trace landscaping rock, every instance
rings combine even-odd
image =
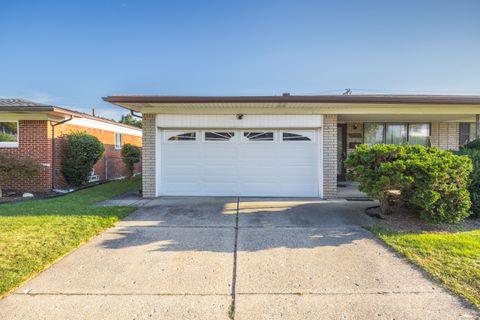
[[[34,197],[34,194],[30,193],[23,193],[22,197],[25,198],[30,198]]]

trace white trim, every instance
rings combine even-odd
[[[128,128],[121,126],[107,123],[95,120],[84,118],[74,118],[67,123],[69,124],[79,126],[92,128],[104,130],[112,132],[120,133],[130,135],[141,137],[142,135],[142,129],[134,129]]]
[[[154,171],[154,176],[156,177],[155,186],[155,194],[157,197],[160,196],[160,192],[161,174],[161,164],[162,166],[161,157],[161,142],[163,138],[163,134],[161,128],[158,128],[157,123],[157,119],[155,119],[155,150]]]
[[[163,137],[163,130],[162,130],[156,126],[155,127],[155,172],[154,174],[156,178],[155,185],[155,194],[157,197],[160,196],[161,185],[160,184],[162,180],[162,163],[161,152],[162,152],[161,148]]]
[[[0,122],[15,122],[17,125],[17,133],[16,137],[17,141],[0,141],[0,148],[17,148],[19,147],[20,133],[20,128],[19,121],[17,120],[12,120],[0,119]]]
[[[248,114],[242,115],[242,119],[238,119],[238,115],[234,114],[226,115],[207,115],[203,114],[199,115],[193,114],[157,114],[157,127],[168,128],[177,128],[204,129],[208,128],[223,129],[262,128],[262,129],[277,128],[287,129],[292,128],[317,128],[322,126],[323,115],[256,115]]]
[[[321,128],[316,129],[317,135],[317,152],[318,158],[317,156],[318,161],[317,166],[318,170],[317,174],[318,184],[318,195],[320,198],[324,198],[324,184],[323,177],[324,179],[323,170],[323,161],[324,157],[323,150],[323,129]]]

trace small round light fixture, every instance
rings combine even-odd
[[[237,114],[236,116],[238,120],[242,120],[244,116],[243,114]]]

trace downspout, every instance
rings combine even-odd
[[[55,169],[56,163],[55,159],[56,151],[56,145],[55,140],[56,142],[55,131],[55,127],[70,121],[74,118],[71,115],[70,118],[64,120],[56,123],[51,122],[52,132],[52,169],[51,167],[52,173],[52,189],[55,189],[55,184],[56,174]]]

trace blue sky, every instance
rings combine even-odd
[[[213,95],[278,95],[285,91],[294,94],[315,94],[340,93],[346,88],[353,88],[353,93],[480,93],[480,1],[388,1],[227,1],[146,1],[142,0],[94,1],[13,1],[1,0],[0,5],[0,97],[21,97],[85,111],[95,107],[100,115],[116,119],[126,111],[103,102],[101,96],[120,94]]]

